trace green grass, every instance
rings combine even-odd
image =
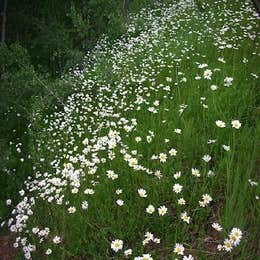
[[[102,44],[88,56],[94,62],[83,71],[70,76],[65,80],[74,85],[75,93],[70,96],[63,110],[44,117],[43,121],[35,120],[41,126],[41,132],[36,133],[31,129],[31,143],[35,145],[31,152],[36,175],[25,183],[26,197],[35,199],[35,205],[29,202],[32,213],[18,236],[25,237],[37,248],[32,254],[32,259],[43,259],[46,250],[50,247],[53,251],[49,259],[124,259],[123,251],[113,252],[110,245],[113,240],[120,239],[124,242],[123,249],[133,248],[133,257],[148,253],[155,259],[183,259],[173,252],[176,242],[185,246],[185,255],[191,254],[197,259],[257,259],[256,241],[259,209],[256,197],[259,193],[258,186],[251,186],[248,179],[256,181],[257,139],[259,128],[257,121],[257,88],[259,81],[252,73],[257,74],[259,65],[257,58],[259,49],[258,38],[247,37],[257,32],[258,22],[254,16],[253,7],[249,3],[247,11],[245,1],[219,1],[217,6],[212,0],[199,6],[186,6],[187,1],[179,1],[178,5],[172,4],[160,6],[154,11],[142,12],[133,19],[133,24],[143,20],[138,38],[133,42],[136,32],[130,32],[113,44]],[[234,226],[243,231],[241,243],[230,252],[217,250],[217,245],[222,244]],[[51,232],[41,244],[38,235],[31,234],[34,227],[42,229],[49,227]],[[153,243],[143,246],[144,234],[149,231],[161,240],[160,244]],[[114,139],[109,130],[114,130],[119,137],[113,149],[104,144],[106,139]],[[213,200],[207,207],[200,207],[199,202],[203,194],[210,194]],[[138,160],[139,170],[130,167],[124,154],[130,155]],[[161,153],[166,153],[168,157],[165,163],[150,158]],[[168,208],[167,215],[159,216],[156,209],[163,204]],[[191,218],[190,224],[182,222],[180,216],[185,210]],[[107,170],[112,170],[119,176],[113,181],[107,177]],[[172,190],[175,183],[183,185],[183,191],[177,194]],[[222,232],[215,231],[211,226],[215,221],[223,226]],[[145,209],[150,203],[155,207],[155,212],[149,216]],[[147,198],[141,198],[137,192],[140,187],[147,191]],[[232,120],[239,120],[242,125],[238,130],[231,126]],[[63,241],[56,246],[51,240],[58,234]],[[225,77],[233,77],[232,86],[224,86]],[[194,177],[191,173],[192,167],[200,170],[200,178]],[[211,79],[205,79],[203,75],[206,69],[212,70]],[[226,122],[226,128],[216,127],[217,119]],[[64,182],[62,186],[53,184],[54,176]],[[94,188],[94,195],[83,194],[86,188]],[[207,163],[201,158],[208,153],[213,158]],[[81,210],[81,203],[88,200],[88,210]],[[177,155],[171,157],[168,152],[172,148],[177,149]],[[177,200],[182,197],[186,200],[186,205],[180,206]],[[68,214],[69,206],[76,207],[76,213]],[[221,35],[220,30],[224,25],[228,26],[228,31]],[[123,207],[116,204],[117,198],[125,201]],[[177,181],[173,174],[182,171],[182,175]],[[157,169],[162,173],[161,179],[155,176]],[[228,145],[231,151],[225,151],[221,145]],[[123,189],[122,195],[115,194],[116,189]],[[220,48],[224,41],[232,46]],[[59,206],[56,201],[61,195],[63,199]],[[211,90],[211,85],[218,85],[217,91]],[[151,135],[153,131],[152,141],[148,142],[146,137]],[[174,132],[177,128],[182,130],[181,135]],[[86,138],[90,141],[87,145],[81,142]],[[124,130],[124,125],[130,126],[130,131]],[[208,171],[214,171],[214,176],[208,176]],[[136,142],[135,138],[140,136],[143,140]],[[77,193],[73,193],[74,186],[78,187]],[[199,68],[199,64],[208,64],[203,68]],[[148,111],[152,106],[156,113]],[[217,59],[224,58],[225,64]],[[153,104],[159,100],[159,106]],[[215,140],[211,145],[208,140]]]

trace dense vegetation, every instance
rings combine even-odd
[[[37,110],[44,110],[43,114],[51,112],[55,106],[60,106],[72,90],[72,86],[60,80],[61,76],[77,65],[83,67],[84,55],[95,46],[98,39],[104,34],[112,41],[119,37],[125,30],[125,24],[128,19],[129,12],[136,12],[145,6],[154,6],[153,0],[132,0],[116,1],[91,0],[87,1],[65,1],[55,0],[47,1],[3,0],[0,5],[1,13],[5,15],[5,20],[1,14],[0,70],[0,145],[1,153],[0,157],[1,169],[6,174],[0,174],[0,197],[17,197],[17,192],[22,185],[24,180],[32,173],[32,164],[30,158],[30,150],[28,142],[28,127],[32,121]],[[6,214],[6,210],[1,200],[0,205],[0,218]]]
[[[128,258],[137,260],[162,259],[257,259],[257,248],[258,204],[259,194],[256,165],[258,150],[256,138],[259,133],[257,93],[259,66],[259,50],[258,19],[251,1],[201,0],[157,1],[86,1],[56,1],[18,1],[8,9],[9,24],[6,28],[6,38],[0,49],[1,69],[1,126],[2,170],[0,176],[1,215],[3,232],[8,230],[15,235],[14,247],[20,247],[17,259],[119,259]]]

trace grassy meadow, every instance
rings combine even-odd
[[[2,219],[2,228],[7,228],[14,236],[14,247],[20,248],[16,259],[133,259],[137,260],[158,259],[258,259],[259,196],[257,158],[259,151],[257,137],[259,133],[257,90],[259,86],[259,19],[251,1],[210,0],[206,1],[179,0],[156,5],[153,9],[142,9],[138,14],[130,15],[126,33],[118,39],[112,42],[104,35],[92,51],[86,54],[84,68],[75,68],[61,79],[65,87],[71,85],[74,91],[54,112],[48,113],[43,109],[35,110],[28,132],[30,137],[26,142],[30,150],[30,162],[34,171],[19,188],[19,199],[2,195],[7,214]]]

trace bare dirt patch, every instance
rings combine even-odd
[[[18,251],[17,249],[13,247],[13,243],[14,239],[11,235],[7,235],[3,236],[0,236],[0,259],[3,260],[14,260],[16,258]]]

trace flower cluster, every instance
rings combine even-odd
[[[241,241],[242,237],[242,231],[238,228],[233,228],[230,233],[227,239],[225,239],[223,245],[218,245],[217,247],[219,251],[225,250],[224,251],[230,252],[232,251],[234,247],[238,246]]]

